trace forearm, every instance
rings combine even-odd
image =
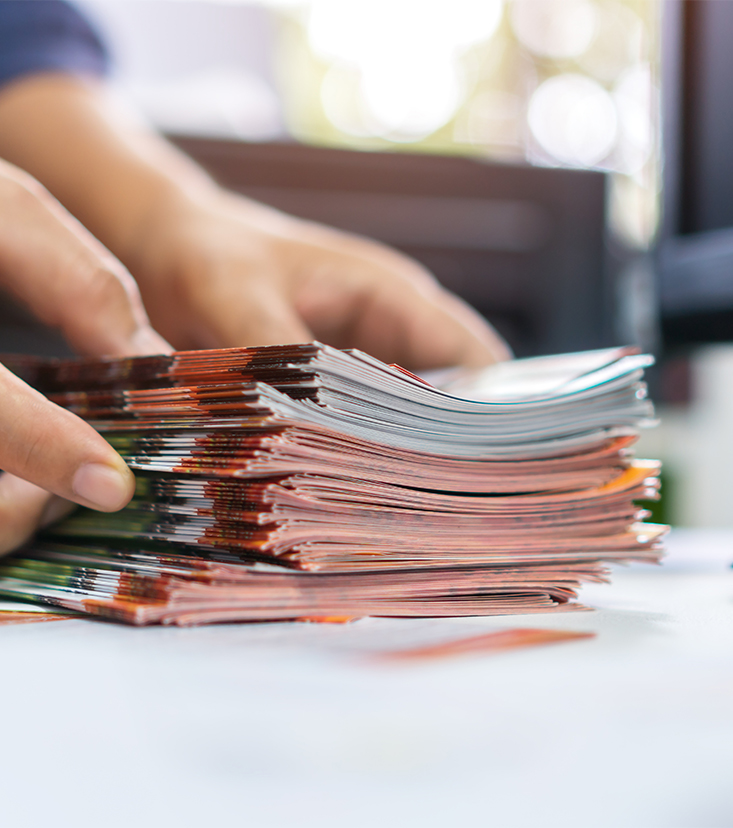
[[[61,75],[37,75],[12,83],[0,90],[0,157],[21,167],[39,180],[98,238],[125,263],[134,267],[136,250],[156,215],[176,201],[205,199],[217,191],[216,185],[187,157],[114,104],[99,84]]]

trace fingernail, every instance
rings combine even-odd
[[[87,502],[90,506],[105,511],[115,511],[123,507],[129,500],[133,491],[133,487],[131,483],[131,475],[125,475],[110,466],[102,464],[90,463],[82,466],[78,469],[72,481],[72,489],[75,495]]]
[[[150,327],[144,327],[137,330],[131,337],[131,342],[135,355],[147,355],[170,354],[174,350],[168,342]]]

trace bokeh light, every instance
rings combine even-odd
[[[650,65],[646,64],[639,64],[626,70],[619,78],[614,87],[613,95],[619,117],[620,132],[618,146],[618,170],[631,175],[637,174],[648,160],[654,147],[654,136],[652,114],[657,91],[653,84]]]
[[[592,167],[605,159],[614,147],[617,133],[617,118],[615,106],[609,93],[597,82],[581,74],[567,73],[555,76],[546,81],[535,91],[530,100],[528,115],[529,126],[539,145],[554,159],[567,164],[584,167]]]
[[[536,55],[556,59],[577,57],[587,50],[596,33],[597,17],[596,6],[589,0],[514,0],[511,9],[511,21],[518,39],[524,46]]]
[[[501,0],[458,0],[451,4],[413,0],[315,0],[311,6],[308,27],[308,40],[315,54],[334,64],[321,84],[321,98],[326,116],[338,127],[355,136],[377,136],[400,142],[418,140],[432,133],[451,119],[463,101],[466,91],[460,59],[463,52],[472,45],[491,37],[500,21],[502,8]]]
[[[301,140],[371,149],[415,149],[540,164],[602,169],[611,173],[611,226],[626,243],[644,247],[651,243],[658,223],[659,163],[658,71],[659,61],[659,0],[353,0],[276,0],[293,5],[280,13],[285,21],[283,43],[286,113],[291,131]]]
[[[588,49],[578,56],[577,61],[579,68],[602,83],[612,83],[631,65],[643,59],[642,54],[646,34],[643,21],[637,13],[623,3],[612,0],[604,0],[596,4],[596,27],[594,37]]]
[[[309,42],[316,53],[325,57],[365,65],[379,59],[380,55],[389,57],[421,53],[439,57],[487,39],[493,34],[500,20],[502,8],[502,0],[457,0],[447,3],[442,0],[311,0],[308,28]]]

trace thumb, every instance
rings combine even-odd
[[[0,551],[7,551],[26,539],[44,518],[51,519],[54,515],[48,511],[49,505],[42,495],[22,483],[26,481],[67,500],[101,511],[114,511],[120,509],[131,499],[134,489],[134,477],[122,459],[92,427],[70,412],[52,403],[5,368],[0,365],[0,467],[7,473],[0,478]],[[15,482],[13,475],[23,479]]]

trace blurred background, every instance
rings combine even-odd
[[[654,352],[660,360],[650,379],[662,426],[642,438],[641,452],[665,460],[664,496],[656,517],[685,526],[733,526],[733,345],[733,250],[733,107],[727,87],[732,74],[733,3],[713,0],[278,0],[254,2],[182,0],[78,0],[111,46],[115,90],[228,186],[286,210],[385,240],[424,262],[442,282],[476,306],[507,337],[519,356],[632,343]]]

